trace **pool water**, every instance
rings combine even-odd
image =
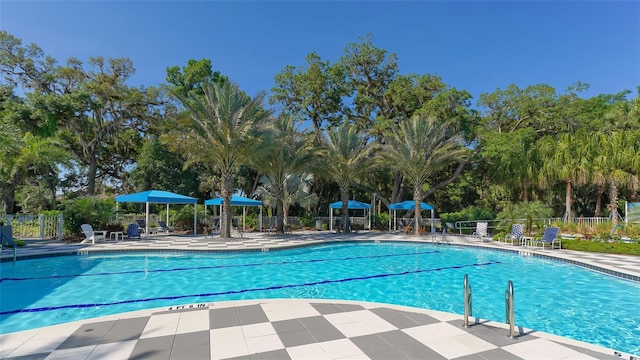
[[[397,304],[462,314],[463,275],[468,273],[473,292],[473,315],[483,319],[505,322],[505,293],[508,280],[514,283],[516,325],[564,336],[633,354],[640,354],[640,284],[609,276],[559,262],[518,255],[514,253],[426,244],[384,243],[344,243],[268,252],[191,254],[180,253],[127,253],[54,257],[1,264],[0,289],[0,334],[111,314],[142,309],[230,300],[269,298],[303,298],[356,300]]]

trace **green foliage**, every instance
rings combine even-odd
[[[19,239],[13,239],[13,240],[16,245],[16,246],[21,247],[25,246],[26,244],[25,240]]]
[[[508,204],[497,216],[498,219],[504,220],[507,226],[518,222],[523,221],[525,226],[525,233],[530,235],[533,230],[534,226],[539,229],[542,229],[544,219],[551,217],[552,213],[552,209],[548,205],[538,201],[532,201],[530,202],[524,202],[513,204]]]
[[[64,232],[68,234],[79,234],[81,231],[81,224],[91,224],[94,230],[100,230],[104,229],[111,219],[115,205],[115,201],[113,198],[103,199],[96,197],[82,197],[80,198],[70,199],[62,203],[63,213],[63,224]]]
[[[170,209],[169,215],[171,223],[174,224],[175,228],[181,230],[193,230],[194,222],[194,210],[193,205],[187,204],[189,205],[183,205],[180,207],[176,206],[178,209]],[[198,222],[206,220],[204,209],[204,204],[197,204],[197,216]],[[161,218],[164,219],[166,215],[166,211],[161,211],[160,214]]]
[[[618,243],[595,240],[597,241],[579,240],[562,240],[562,248],[565,249],[580,251],[601,253],[622,254],[640,256],[640,243],[638,242],[631,243],[619,242]]]
[[[477,207],[468,207],[457,212],[447,213],[441,213],[440,217],[442,224],[442,226],[446,226],[446,223],[451,223],[453,224],[458,221],[485,220],[491,220],[495,219],[496,215],[491,211],[483,208]]]
[[[315,225],[315,220],[309,215],[302,215],[298,217],[300,224],[305,227],[311,227]]]
[[[383,213],[376,214],[372,214],[372,221],[374,225],[374,229],[383,231],[388,230],[389,224],[390,215],[385,212],[381,212]]]

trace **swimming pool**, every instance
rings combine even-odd
[[[0,332],[5,333],[87,318],[141,309],[228,300],[271,298],[307,298],[360,300],[412,306],[462,314],[462,280],[467,273],[473,289],[473,315],[481,318],[504,322],[504,295],[508,279],[514,282],[516,325],[561,335],[633,354],[640,354],[640,306],[640,284],[612,277],[559,262],[523,256],[513,253],[427,244],[387,243],[343,243],[269,252],[189,254],[181,253],[128,253],[69,256],[29,260],[1,264]]]

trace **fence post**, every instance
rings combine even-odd
[[[58,215],[58,241],[60,241],[62,240],[63,230],[63,215],[61,211]]]
[[[40,232],[40,239],[43,240],[44,240],[45,234],[45,219],[44,215],[40,214],[39,216]]]

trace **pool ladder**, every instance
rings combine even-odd
[[[507,289],[505,293],[506,323],[509,324],[509,338],[515,338],[514,313],[514,297],[513,284],[510,279],[507,284]],[[463,281],[464,311],[463,327],[469,327],[469,316],[472,316],[472,290],[468,278],[468,274],[465,273]]]

